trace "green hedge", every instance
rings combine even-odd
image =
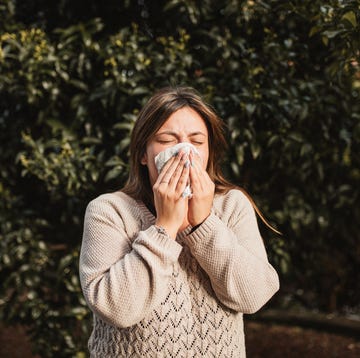
[[[261,226],[272,261],[282,275],[282,289],[275,303],[284,307],[301,304],[307,308],[328,311],[358,311],[360,274],[356,269],[360,263],[358,223],[360,219],[359,193],[360,165],[360,65],[360,9],[357,1],[216,1],[101,1],[63,1],[53,4],[40,0],[25,3],[12,0],[0,0],[0,252],[0,317],[5,322],[27,325],[36,351],[43,356],[85,356],[87,339],[91,328],[91,318],[81,293],[78,277],[78,256],[81,240],[83,215],[87,202],[98,194],[120,188],[127,176],[129,134],[137,113],[155,89],[167,85],[185,84],[196,87],[216,109],[228,126],[229,155],[224,162],[224,169],[230,180],[243,186],[251,193],[266,216],[284,235],[278,238]]]

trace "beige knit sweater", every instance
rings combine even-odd
[[[138,202],[121,192],[102,195],[89,203],[86,211],[80,261],[80,275],[83,292],[87,302],[94,314],[94,326],[89,342],[90,357],[217,357],[245,357],[245,349],[242,313],[254,313],[265,304],[279,288],[278,274],[268,262],[263,242],[259,233],[254,211],[249,201],[241,191],[231,190],[225,195],[215,195],[212,213],[193,233],[190,227],[178,234],[176,241],[158,232],[154,226],[155,218],[142,202]]]

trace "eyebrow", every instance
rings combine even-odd
[[[176,137],[179,135],[175,132],[171,131],[163,131],[161,132],[156,134],[156,136],[162,135],[166,134],[164,135],[171,135]],[[205,137],[206,137],[206,133],[205,135],[204,133],[200,131],[195,131],[197,132],[194,132],[187,134],[189,137],[200,135],[201,135]]]

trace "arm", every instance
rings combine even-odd
[[[108,323],[120,327],[128,327],[140,321],[165,297],[168,283],[172,275],[173,265],[178,259],[182,247],[172,239],[158,233],[155,227],[151,225],[148,229],[139,232],[136,238],[131,242],[126,232],[123,221],[115,205],[108,200],[97,198],[88,205],[85,216],[83,240],[80,257],[80,276],[82,288],[86,301],[93,312]],[[128,216],[132,218],[130,212]]]
[[[209,276],[215,293],[221,302],[230,308],[243,313],[253,313],[260,309],[273,295],[279,288],[279,278],[273,267],[269,264],[263,242],[258,229],[255,213],[248,199],[240,191],[234,190],[228,194],[226,205],[223,206],[223,210],[232,211],[228,219],[221,219],[212,212],[202,224],[193,232],[186,239],[192,253]]]

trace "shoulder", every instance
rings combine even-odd
[[[230,190],[224,194],[219,194],[215,196],[214,203],[215,207],[220,208],[223,210],[231,208],[252,207],[252,205],[248,195],[240,189],[232,189]]]
[[[250,200],[248,195],[245,194],[242,190],[238,189],[232,189],[224,194],[219,194],[215,196],[214,203],[214,208],[215,214],[222,218],[229,218],[235,215],[240,215],[246,213],[254,213],[253,205]]]
[[[135,200],[128,195],[124,193],[121,191],[114,191],[116,192],[105,193],[100,195],[93,199],[89,202],[89,205],[104,204],[116,204],[122,202],[122,203],[135,202]]]
[[[115,191],[117,192],[114,192],[102,194],[97,197],[93,199],[89,202],[88,207],[115,207],[125,205],[131,205],[131,204],[134,200],[129,196],[120,191]]]
[[[136,201],[132,198],[126,194],[120,191],[115,191],[117,192],[113,192],[100,195],[94,199],[89,202],[86,209],[86,214],[98,214],[109,217],[114,216],[119,217],[136,217],[140,215],[140,208]]]
[[[133,240],[146,222],[146,213],[142,205],[128,195],[120,191],[117,191],[112,193],[103,194],[90,201],[86,209],[84,220],[84,233],[92,232],[92,235],[96,235],[107,230],[115,230],[116,235],[124,232],[127,239]]]

